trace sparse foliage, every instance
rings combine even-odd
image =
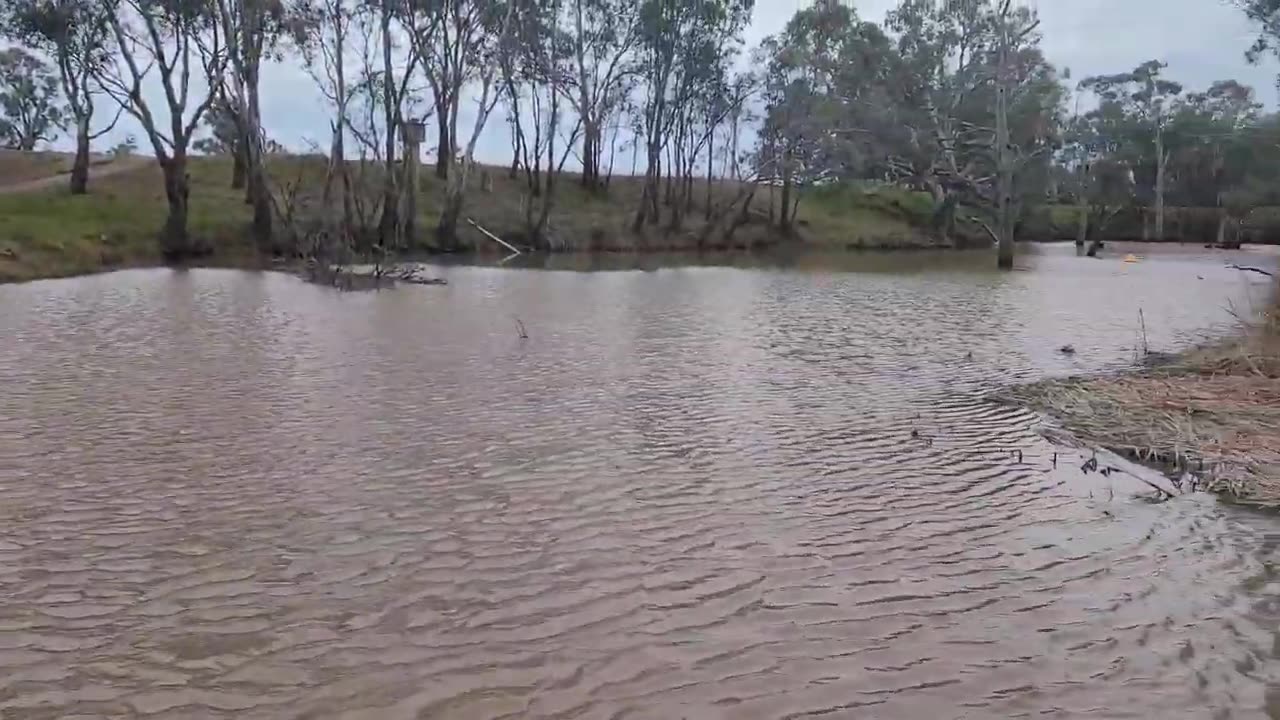
[[[0,49],[0,145],[13,149],[32,151],[39,143],[53,141],[66,126],[66,114],[62,104],[57,77],[45,62],[36,56],[20,48]]]

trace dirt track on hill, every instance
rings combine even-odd
[[[57,174],[42,178],[9,184],[0,184],[0,195],[33,192],[55,188],[69,181],[70,172]],[[143,157],[129,157],[92,167],[90,173],[90,182],[103,178],[128,172],[142,168],[153,162],[153,158]]]

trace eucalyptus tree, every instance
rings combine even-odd
[[[1093,91],[1103,103],[1112,103],[1146,129],[1153,142],[1155,240],[1164,239],[1167,170],[1170,152],[1165,143],[1172,107],[1184,90],[1181,84],[1161,77],[1167,64],[1156,59],[1143,63],[1130,72],[1086,78],[1081,84],[1082,88]]]
[[[1232,190],[1244,184],[1256,164],[1256,158],[1263,157],[1254,128],[1261,118],[1262,105],[1257,102],[1252,88],[1233,80],[1215,82],[1205,92],[1189,92],[1173,106],[1168,133],[1174,140],[1170,163],[1174,179],[1173,197],[1180,206],[1217,207],[1219,211],[1217,237],[1219,243],[1225,242],[1230,213],[1227,199]]]
[[[0,146],[27,151],[33,150],[38,143],[55,140],[58,132],[66,127],[57,78],[44,61],[21,48],[0,49]]]
[[[341,188],[343,234],[349,237],[353,232],[354,216],[357,211],[351,176],[347,164],[346,140],[351,128],[350,108],[354,98],[356,85],[350,70],[355,61],[349,56],[359,9],[356,0],[301,0],[289,8],[289,26],[294,44],[299,50],[306,66],[320,94],[332,109],[332,115],[329,119],[330,138],[327,170],[322,192],[323,205],[330,208],[335,184]]]
[[[823,180],[843,180],[864,175],[886,151],[885,131],[894,132],[884,123],[890,79],[900,70],[900,61],[890,40],[877,25],[860,21],[852,7],[834,0],[820,0],[796,13],[779,35],[766,38],[759,49],[756,64],[763,68],[764,115],[756,156],[761,170],[781,186],[781,208],[776,217],[783,231],[791,230],[800,197],[799,188]]]
[[[664,152],[672,151],[672,164],[681,167],[667,167],[669,188],[686,162],[682,136],[673,144],[673,135],[687,132],[695,95],[704,89],[707,70],[718,65],[719,54],[740,37],[753,9],[754,0],[643,0],[640,7],[640,35],[637,47],[637,80],[642,98],[640,102],[641,133],[647,160],[640,201],[632,227],[638,231],[645,223],[655,224],[661,221],[661,186]],[[678,224],[680,214],[678,209],[672,216]],[[667,194],[669,200],[674,200],[674,191]]]
[[[935,224],[945,239],[953,232],[958,208],[963,203],[985,210],[992,223],[976,218],[1000,248],[999,266],[1011,267],[1014,231],[1022,199],[1031,195],[1017,190],[1035,169],[1047,177],[1048,156],[1058,135],[1062,94],[1054,71],[1039,51],[1039,23],[1034,11],[1008,0],[956,0],[939,4],[933,0],[905,0],[888,16],[887,25],[896,35],[901,66],[894,80],[898,128],[887,163],[891,176],[927,188],[935,200]]]
[[[115,125],[114,119],[103,128],[94,130],[95,97],[101,93],[97,78],[98,73],[114,51],[108,17],[113,5],[103,0],[8,0],[0,11],[0,30],[26,47],[36,49],[54,61],[62,95],[65,99],[70,122],[75,128],[76,152],[69,180],[71,194],[87,193],[90,168],[91,141],[110,131]]]
[[[604,152],[604,133],[610,124],[616,125],[619,113],[625,105],[631,79],[636,70],[633,61],[633,53],[641,38],[640,10],[642,4],[633,0],[561,0],[568,16],[565,23],[570,61],[570,69],[566,77],[567,88],[582,124],[582,185],[589,189],[598,190],[603,188],[602,163]]]
[[[995,33],[995,124],[994,147],[996,179],[995,183],[996,231],[998,250],[998,267],[1011,270],[1014,260],[1014,210],[1015,176],[1022,168],[1021,145],[1015,144],[1010,125],[1011,106],[1017,102],[1018,89],[1028,84],[1026,76],[1019,77],[1014,65],[1016,56],[1036,41],[1033,37],[1040,22],[1029,9],[1013,7],[1012,0],[999,0],[992,17]],[[1034,107],[1033,117],[1038,118],[1054,113],[1061,99],[1059,95],[1051,107]],[[1043,152],[1047,147],[1039,143],[1044,137],[1038,134],[1034,140],[1038,146],[1034,152]],[[1043,65],[1042,61],[1029,64],[1038,71]],[[1050,79],[1050,88],[1058,89],[1056,79]]]
[[[281,0],[214,0],[215,21],[226,47],[226,70],[218,89],[225,108],[239,133],[238,156],[245,164],[246,198],[253,208],[252,234],[260,250],[275,253],[281,252],[273,237],[272,200],[266,171],[260,95],[261,68],[264,56],[272,52],[286,32],[285,7]]]
[[[513,0],[515,7],[506,38],[498,48],[497,61],[501,74],[501,83],[513,136],[516,173],[522,168],[525,181],[525,196],[523,202],[526,239],[537,248],[551,247],[554,242],[548,230],[549,217],[555,200],[557,178],[574,147],[583,124],[580,115],[563,143],[558,144],[564,134],[562,104],[572,104],[575,96],[571,87],[572,30],[567,30],[562,0]]]
[[[500,88],[495,87],[500,69],[499,59],[516,25],[518,0],[439,0],[442,14],[435,41],[425,47],[424,67],[437,100],[437,122],[446,126],[447,144],[437,150],[442,154],[460,149],[456,170],[449,170],[449,161],[444,164],[447,175],[445,194],[436,233],[437,243],[446,250],[458,248],[458,227],[464,210],[469,178],[475,163],[475,149],[491,114],[501,98]],[[470,135],[465,145],[461,145],[458,136],[458,122],[464,87],[469,83],[478,88],[472,115]]]
[[[214,101],[225,69],[226,51],[219,28],[208,3],[203,0],[119,0],[107,18],[118,52],[95,73],[104,90],[142,126],[163,174],[168,213],[160,238],[162,253],[167,260],[180,261],[198,254],[201,250],[188,235],[189,200],[188,153],[197,128]],[[154,105],[143,86],[158,81],[164,106]],[[193,84],[193,73],[200,75]]]

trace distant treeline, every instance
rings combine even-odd
[[[944,238],[973,222],[1000,246],[1000,264],[1011,265],[1014,233],[1045,204],[1071,204],[1085,210],[1077,235],[1120,232],[1137,206],[1151,208],[1146,238],[1167,238],[1166,205],[1214,209],[1218,237],[1240,232],[1252,208],[1280,204],[1280,117],[1264,114],[1251,89],[1229,78],[1195,90],[1166,77],[1161,60],[1075,82],[1043,54],[1037,13],[1015,0],[903,0],[879,23],[864,21],[847,0],[815,0],[756,48],[744,47],[755,0],[5,0],[0,6],[0,32],[15,44],[0,55],[0,142],[26,149],[71,130],[78,150],[71,191],[87,192],[90,143],[125,112],[139,125],[163,172],[169,214],[161,237],[164,253],[175,260],[198,251],[188,238],[188,155],[194,151],[230,153],[253,213],[252,234],[263,253],[313,252],[318,239],[387,253],[419,242],[414,184],[401,167],[406,147],[432,151],[441,188],[432,230],[436,247],[458,248],[478,140],[492,119],[510,128],[512,176],[523,180],[524,236],[535,246],[548,245],[549,222],[566,162],[582,170],[575,180],[593,192],[608,193],[614,171],[644,178],[624,231],[678,233],[695,220],[711,227],[751,215],[757,187],[777,188],[781,197],[769,220],[783,236],[793,231],[806,186],[867,178],[927,192],[933,203],[931,231]],[[290,187],[266,171],[272,143],[263,133],[260,78],[270,62],[305,66],[329,106],[329,173],[319,188]],[[1276,0],[1239,0],[1261,31],[1250,58],[1269,52],[1280,23]],[[295,210],[299,193],[314,195],[325,215],[302,224]],[[697,195],[711,205],[715,181],[737,188],[693,218]]]

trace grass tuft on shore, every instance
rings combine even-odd
[[[1280,509],[1280,297],[1273,310],[1234,339],[1184,353],[1170,363],[1138,373],[1108,377],[1053,380],[1012,389],[1006,399],[1030,405],[1054,417],[1079,440],[1161,468],[1176,476],[1192,472],[1207,488],[1245,504]]]

